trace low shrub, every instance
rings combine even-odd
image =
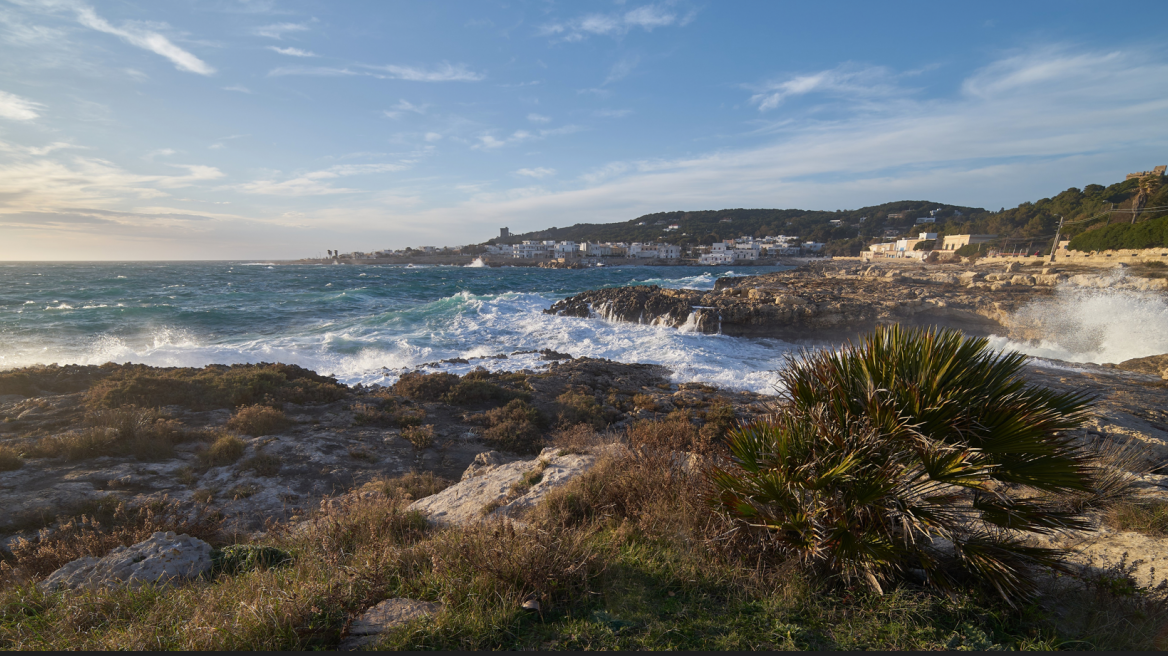
[[[23,460],[19,452],[15,449],[8,446],[0,445],[0,471],[11,471],[19,469],[23,466]]]
[[[235,575],[261,568],[265,569],[283,567],[292,564],[293,560],[292,554],[282,549],[270,546],[235,544],[212,551],[212,576],[219,575]]]
[[[188,429],[158,410],[128,406],[120,408],[95,410],[86,415],[84,423],[88,426],[80,430],[39,439],[30,445],[24,454],[28,457],[64,457],[70,461],[106,456],[131,456],[144,461],[157,461],[174,457],[176,444],[193,439],[206,439],[207,435],[202,431]]]
[[[603,410],[591,393],[586,390],[569,390],[557,397],[556,402],[558,409],[557,417],[560,425],[565,426],[580,424],[586,424],[597,430],[604,428],[608,423]]]
[[[156,368],[143,365],[102,365],[109,370],[109,374],[90,388],[85,401],[92,407],[120,407],[128,405],[151,407],[177,405],[197,410],[235,407],[258,404],[274,405],[289,402],[298,404],[327,403],[343,399],[348,389],[334,380],[295,365],[260,363],[235,365],[209,365],[201,369],[189,368]]]
[[[496,408],[480,415],[477,419],[486,423],[488,427],[483,435],[484,441],[496,448],[517,453],[526,454],[539,453],[543,446],[542,437],[544,422],[540,411],[521,399],[514,399],[502,408]]]
[[[923,569],[929,584],[951,589],[962,571],[989,585],[1011,604],[1034,591],[1033,566],[1061,568],[1061,551],[1028,546],[1020,535],[1086,527],[1081,515],[1033,492],[1055,495],[1088,491],[1092,477],[1084,456],[1065,433],[1081,425],[1090,402],[1085,395],[1030,387],[1020,373],[1026,359],[1022,354],[992,352],[986,339],[967,339],[957,330],[905,330],[897,326],[877,329],[858,345],[804,355],[781,372],[787,402],[779,415],[735,430],[728,439],[733,464],[712,471],[719,507],[750,525],[768,527],[778,546],[815,570],[882,589],[880,583],[909,568]]]
[[[441,372],[428,374],[420,372],[410,372],[403,375],[392,387],[394,393],[417,401],[439,401],[458,383],[459,379],[457,375]]]
[[[219,437],[203,451],[199,452],[198,457],[201,464],[206,467],[217,467],[229,465],[239,460],[246,450],[246,444],[239,436],[224,434]]]
[[[239,407],[227,423],[228,428],[252,436],[261,436],[277,433],[293,424],[283,411],[269,406],[257,404]]]
[[[705,439],[712,442],[721,441],[733,427],[736,418],[736,414],[731,404],[722,399],[717,399],[706,411],[704,417],[705,422],[701,429],[702,434]]]
[[[403,428],[420,425],[427,415],[425,409],[420,407],[413,408],[401,407],[393,399],[383,400],[380,404],[368,403],[358,403],[351,406],[354,413],[354,424],[365,426],[390,427]]]
[[[634,395],[632,400],[634,405],[638,409],[653,412],[659,411],[660,407],[655,396],[640,393],[635,395]]]
[[[433,425],[426,425],[422,426],[413,426],[402,429],[401,436],[411,443],[416,450],[423,450],[433,446],[434,438],[434,434]]]
[[[68,394],[83,391],[108,374],[108,366],[102,367],[91,365],[60,365],[52,364],[32,366],[0,372],[0,395],[19,395],[27,397],[35,396],[41,393]]]
[[[516,398],[530,399],[530,394],[525,392],[518,392],[484,380],[469,380],[465,376],[443,396],[443,400],[447,403],[455,405],[467,405],[506,402]]]

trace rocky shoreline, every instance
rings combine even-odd
[[[852,264],[818,263],[779,273],[718,279],[712,291],[641,286],[590,290],[557,302],[544,312],[555,315],[665,326],[695,332],[804,341],[832,341],[854,337],[879,325],[934,326],[957,328],[971,335],[1006,334],[1030,339],[1026,325],[1016,320],[1018,309],[1035,300],[1051,296],[1058,285],[1150,291],[1168,291],[1168,279],[1079,272],[1067,267],[1023,267],[1013,262],[998,271],[985,271],[953,265],[927,266],[856,266]]]

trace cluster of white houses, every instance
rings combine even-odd
[[[715,243],[710,247],[700,246],[685,247],[669,243],[615,242],[527,241],[511,245],[490,245],[486,247],[486,252],[497,257],[509,257],[519,259],[628,258],[677,260],[685,256],[698,258],[700,264],[729,264],[741,261],[756,260],[761,257],[785,255],[794,256],[819,252],[825,244],[816,242],[799,243],[797,238],[780,236],[757,239],[747,236]]]
[[[945,236],[930,249],[917,250],[917,244],[930,241],[937,242],[938,238],[938,233],[923,232],[918,234],[917,238],[906,238],[870,245],[867,251],[862,252],[862,259],[866,261],[883,258],[900,259],[906,258],[923,259],[933,250],[945,252],[952,252],[966,245],[987,243],[995,239],[997,235],[976,235],[970,234]]]

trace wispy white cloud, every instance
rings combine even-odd
[[[665,4],[648,4],[620,13],[601,14],[597,13],[581,16],[571,20],[546,23],[538,28],[538,34],[568,41],[580,41],[591,35],[619,36],[628,33],[631,29],[638,28],[648,31],[667,26],[684,26],[693,20],[694,12],[689,12],[681,16]]]
[[[440,133],[434,132],[427,132],[424,136],[424,140],[427,142],[435,142],[440,140],[444,137]]]
[[[540,179],[555,175],[556,170],[552,168],[540,167],[534,168],[526,168],[518,169],[515,174],[522,176]]]
[[[529,113],[527,117],[528,121],[535,123],[545,124],[550,122],[552,120],[551,117],[546,116],[535,113]]]
[[[898,91],[892,80],[893,76],[887,68],[872,66],[859,66],[849,62],[834,68],[814,73],[797,75],[768,82],[753,88],[756,92],[750,97],[750,102],[758,106],[760,112],[764,112],[776,108],[788,98],[816,93],[838,95],[852,100],[876,96],[885,96]]]
[[[293,47],[285,47],[269,46],[268,49],[283,55],[306,58],[319,56],[312,52]]]
[[[639,57],[633,56],[629,56],[621,59],[612,66],[603,84],[606,85],[620,80],[626,77],[635,69],[639,62]]]
[[[300,66],[280,67],[270,70],[268,75],[273,77],[286,76],[368,76],[381,79],[398,79],[410,81],[433,82],[462,81],[480,81],[486,77],[482,74],[470,70],[464,65],[443,63],[430,68],[393,65],[359,65],[362,70],[357,70],[347,67],[316,67]]]
[[[520,129],[515,131],[510,135],[501,139],[489,133],[478,136],[478,143],[472,145],[472,149],[490,150],[506,146],[511,146],[530,141],[543,139],[552,136],[571,134],[583,130],[582,126],[574,125],[568,125],[557,128],[545,129],[534,131]]]
[[[148,161],[152,161],[157,157],[167,157],[176,153],[175,149],[164,148],[151,151],[142,157]]]
[[[280,22],[268,25],[257,27],[251,31],[254,35],[281,40],[285,34],[307,31],[310,29],[309,23]]]
[[[402,99],[389,110],[383,112],[386,117],[391,118],[399,118],[407,112],[415,113],[421,115],[425,114],[429,106],[425,104],[419,105],[414,104]]]
[[[595,110],[592,112],[593,116],[601,118],[622,118],[633,114],[633,109],[607,109]]]
[[[40,117],[38,112],[43,111],[44,105],[11,93],[0,91],[0,118],[21,121],[30,121]]]
[[[482,81],[486,75],[468,69],[464,64],[451,64],[445,62],[431,67],[409,66],[392,64],[380,66],[368,65],[364,67],[381,72],[388,78],[412,81],[435,82],[458,81]]]
[[[93,8],[82,3],[66,2],[58,2],[47,5],[48,8],[67,7],[75,12],[77,21],[84,26],[97,31],[113,35],[134,46],[150,51],[171,61],[177,69],[202,75],[209,76],[215,74],[215,69],[191,53],[177,46],[169,38],[136,22],[126,22],[120,27],[116,27],[97,14]]]
[[[223,87],[223,90],[238,92],[247,94],[251,94],[253,92],[245,86],[241,85],[230,85],[232,86]]]
[[[269,71],[268,76],[272,77],[291,76],[322,76],[327,77],[350,76],[356,76],[363,75],[363,73],[345,68],[315,66],[292,66],[288,67],[279,67]]]
[[[342,177],[402,171],[409,168],[409,163],[382,163],[380,164],[362,164],[340,165],[321,170],[304,173],[284,180],[266,179],[234,185],[234,189],[245,193],[269,195],[294,196],[314,196],[359,193],[365,191],[357,188],[336,187],[332,185],[332,181]]]

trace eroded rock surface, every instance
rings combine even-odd
[[[70,562],[53,573],[37,585],[46,591],[54,591],[62,589],[95,588],[125,585],[135,589],[147,584],[174,585],[200,576],[210,571],[212,565],[211,546],[202,540],[186,535],[177,535],[172,532],[156,532],[148,539],[128,547],[118,547],[102,558],[87,557]]]
[[[576,478],[592,467],[598,457],[593,454],[561,453],[555,448],[547,448],[535,459],[514,461],[501,464],[487,464],[494,458],[486,457],[483,464],[474,464],[460,482],[436,494],[413,502],[407,509],[421,512],[432,522],[439,525],[448,524],[464,525],[492,518],[514,517],[533,507],[552,490]]]
[[[878,325],[936,326],[958,328],[971,335],[1006,334],[1026,328],[1010,321],[1022,305],[1051,295],[1058,284],[1138,291],[1168,291],[1168,279],[1129,277],[1120,272],[1068,274],[1063,268],[1004,267],[999,271],[949,265],[839,265],[830,263],[806,265],[791,271],[743,277],[718,278],[712,291],[639,286],[591,290],[560,301],[544,312],[557,315],[667,326],[689,331],[755,337],[772,337],[790,340],[833,340],[856,336]]]

